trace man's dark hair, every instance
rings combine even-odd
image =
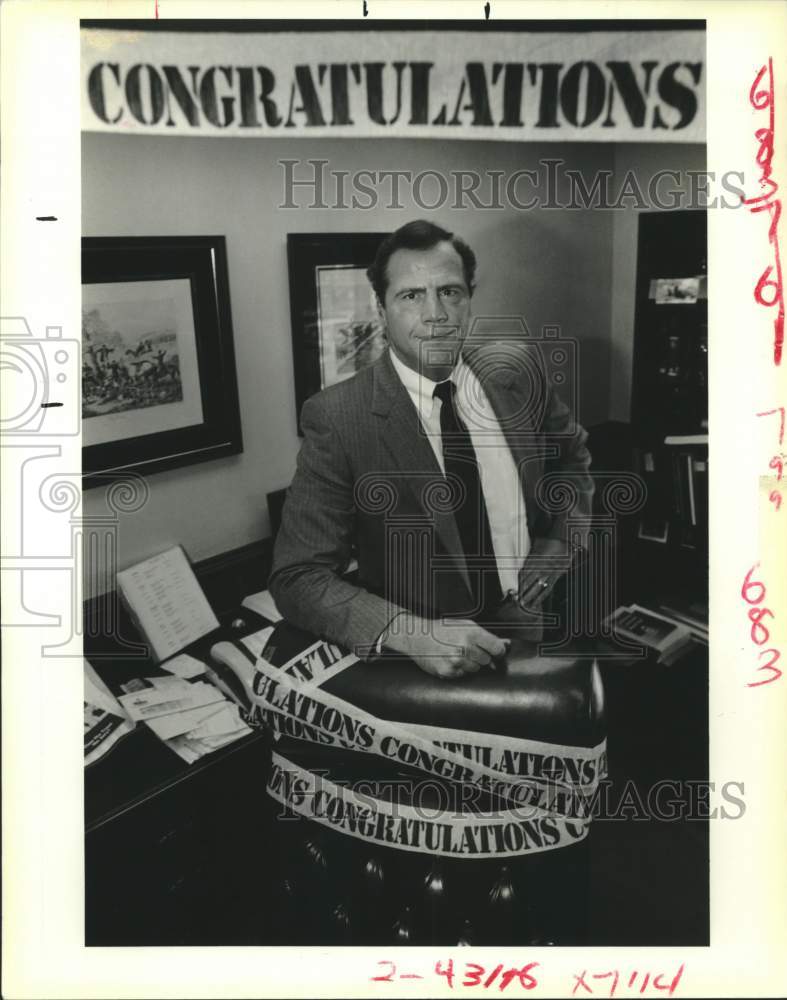
[[[380,303],[384,304],[388,284],[387,267],[390,258],[398,249],[419,250],[428,250],[445,241],[449,242],[458,253],[462,261],[465,281],[470,295],[474,292],[475,280],[476,258],[471,248],[459,237],[437,225],[425,220],[415,220],[404,225],[385,238],[378,248],[374,262],[367,270],[367,276]]]

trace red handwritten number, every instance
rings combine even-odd
[[[371,981],[392,982],[396,967],[394,963],[390,961],[378,961],[377,965],[386,965],[390,967],[390,971],[387,975],[381,976],[371,977]]]
[[[672,996],[675,992],[683,974],[685,966],[682,964],[675,975],[669,983],[664,983],[665,973],[658,973],[654,976],[652,985],[654,989],[665,992]],[[621,974],[619,970],[613,970],[602,973],[593,973],[591,978],[600,980],[607,979],[612,979],[608,994],[595,994],[615,997]],[[594,992],[584,979],[588,973],[585,969],[581,975],[573,974],[576,981],[571,995],[576,995],[581,985],[587,993],[593,994]],[[644,972],[639,992],[641,995],[645,993],[651,980],[651,972]],[[628,979],[628,988],[632,989],[639,973],[638,971],[634,971]]]
[[[785,426],[785,407],[778,407],[774,409],[757,413],[756,416],[760,417],[764,416],[773,415],[777,413],[780,415],[779,445],[783,445]]]
[[[785,419],[785,407],[778,407],[770,410],[756,413],[757,417],[769,416],[779,414],[779,447],[784,443]],[[769,467],[777,472],[777,482],[781,482],[783,475],[784,460],[786,456],[782,454],[773,456],[769,463]],[[769,495],[769,501],[774,504],[777,511],[780,510],[783,498],[780,489],[773,489]]]
[[[760,566],[758,561],[751,568],[745,576],[743,585],[741,589],[741,596],[748,604],[757,605],[762,601],[765,595],[765,586],[760,581],[751,581],[751,576],[755,569]],[[750,588],[755,587],[760,587],[759,596],[753,598],[750,594]]]
[[[780,651],[772,648],[761,650],[759,654],[759,658],[769,655],[771,657],[769,662],[758,667],[756,671],[772,671],[772,675],[761,680],[747,683],[747,687],[755,687],[767,684],[779,679],[782,675],[782,670],[773,665],[780,659]]]
[[[532,975],[530,970],[538,966],[539,962],[531,962],[520,969],[510,968],[503,973],[499,989],[504,990],[514,979],[518,979],[521,987],[527,990],[532,989],[538,985],[537,979]]]
[[[781,283],[770,278],[773,269],[773,265],[768,265],[761,275],[756,284],[753,295],[755,300],[758,304],[769,308],[779,304],[780,298],[782,294]],[[772,289],[770,295],[766,294],[766,289]]]
[[[762,620],[767,616],[775,618],[774,612],[766,607],[757,607],[764,599],[766,595],[766,589],[764,584],[757,580],[752,579],[753,572],[759,566],[759,562],[754,564],[745,576],[741,591],[741,596],[744,601],[752,606],[747,612],[751,624],[750,637],[753,643],[761,647],[770,639],[770,632]],[[761,680],[747,683],[746,687],[753,687],[762,686],[779,679],[782,675],[782,670],[774,665],[780,659],[781,653],[778,649],[769,648],[759,651],[759,660],[769,656],[768,661],[757,668],[757,672],[763,671],[770,672],[770,675]]]
[[[663,984],[662,981],[664,975],[663,973],[657,974],[654,978],[653,984],[654,988],[658,990],[667,991],[670,996],[674,994],[681,979],[685,967],[682,963],[673,979],[668,985]]]
[[[756,109],[760,110],[768,108],[772,100],[773,96],[772,83],[768,90],[758,90],[762,79],[769,67],[763,66],[759,71],[750,89],[749,98],[751,105]]]
[[[770,639],[770,633],[766,626],[762,623],[762,619],[767,615],[774,617],[773,612],[767,608],[751,608],[748,612],[748,616],[752,623],[750,634],[752,641],[757,645],[762,645]]]
[[[754,290],[754,298],[757,303],[768,308],[776,308],[776,315],[773,321],[774,335],[773,360],[777,367],[781,362],[784,337],[785,306],[778,234],[778,225],[781,213],[781,202],[776,196],[779,189],[778,183],[772,178],[772,164],[775,142],[774,82],[772,61],[769,57],[767,64],[760,68],[750,89],[749,98],[751,105],[758,110],[768,110],[768,125],[756,130],[755,135],[758,145],[756,162],[760,170],[759,184],[762,194],[742,199],[751,212],[767,212],[771,219],[768,234],[768,240],[773,249],[774,262],[763,271]],[[765,288],[771,289],[770,294],[766,295]],[[775,280],[769,276],[775,271]],[[762,81],[767,72],[767,81]]]
[[[445,976],[449,987],[453,989],[453,980],[454,976],[453,967],[453,960],[449,958],[445,970],[442,965],[442,961],[438,960],[435,966],[435,974]]]
[[[463,980],[462,985],[467,986],[473,986],[481,984],[481,977],[485,970],[483,966],[471,962],[466,964],[466,978]],[[470,971],[472,968],[474,971]]]
[[[594,974],[593,978],[603,979],[609,977],[613,977],[612,985],[610,991],[609,996],[614,997],[618,983],[619,975],[617,969],[613,972],[607,972],[603,974]]]

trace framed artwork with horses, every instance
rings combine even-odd
[[[149,237],[90,237],[82,240],[82,350],[81,383],[83,448],[83,485],[88,488],[130,472],[147,474],[240,453],[242,445],[224,236],[178,237],[153,236]]]

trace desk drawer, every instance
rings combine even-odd
[[[89,831],[86,838],[86,945],[144,945],[265,943],[262,911],[269,866],[258,863],[267,842],[264,791],[267,755],[260,741],[188,776]]]

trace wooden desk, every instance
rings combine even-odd
[[[270,741],[258,730],[188,766],[144,725],[140,725],[85,771],[85,941],[87,945],[269,944],[275,917],[269,908],[271,868],[266,859],[270,825],[266,811],[270,808],[264,790],[269,763]],[[92,661],[111,688],[132,677],[163,673],[148,660],[104,660]],[[243,611],[250,632],[264,626],[265,620]],[[215,636],[189,650],[204,659]]]
[[[265,944],[270,940],[270,868],[265,859],[267,836],[265,782],[269,750],[262,736],[254,734],[187,767],[148,730],[132,734],[92,768],[86,785],[85,902],[85,942],[89,945]],[[121,804],[116,788],[134,789],[138,793]]]

